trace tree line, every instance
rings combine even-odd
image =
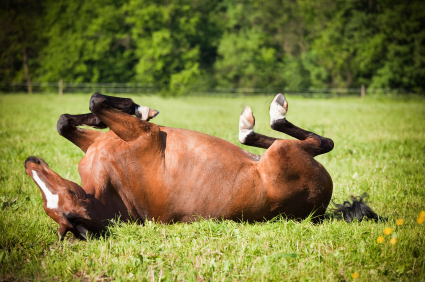
[[[404,1],[390,0],[237,0],[96,0],[92,1],[74,0],[5,0],[0,2],[0,82],[60,81],[73,82],[135,82],[155,85],[167,93],[179,94],[194,88],[234,87],[259,88],[277,87],[295,90],[312,88],[357,87],[363,84],[373,88],[395,88],[406,92],[425,93],[425,2],[421,0]]]

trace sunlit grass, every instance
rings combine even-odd
[[[195,281],[250,281],[358,280],[362,281],[413,280],[420,281],[425,276],[424,250],[425,228],[425,169],[425,98],[376,98],[306,99],[288,96],[289,106],[288,119],[296,125],[331,138],[335,141],[335,149],[330,153],[316,158],[326,167],[334,180],[334,202],[340,202],[354,195],[369,194],[369,203],[378,214],[387,218],[387,222],[356,222],[349,224],[331,217],[322,224],[314,225],[308,220],[297,222],[278,219],[271,222],[251,224],[233,222],[202,221],[191,224],[164,225],[153,223],[143,226],[135,224],[118,224],[110,228],[104,237],[91,239],[87,242],[75,241],[71,234],[61,243],[56,236],[57,224],[44,213],[40,191],[26,174],[22,165],[29,155],[41,156],[56,172],[68,179],[80,183],[77,166],[84,153],[56,133],[56,123],[61,113],[79,114],[88,112],[89,95],[1,95],[0,100],[0,245],[0,279],[47,280],[52,278],[65,280],[98,279],[133,280],[151,279]],[[238,117],[245,105],[250,105],[256,118],[256,132],[285,139],[288,137],[269,128],[268,107],[272,97],[203,98],[199,97],[165,98],[153,96],[131,96],[136,102],[160,110],[160,115],[152,121],[162,125],[186,128],[211,134],[238,144]],[[242,146],[246,150],[260,154],[265,150]]]

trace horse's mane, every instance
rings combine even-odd
[[[333,202],[335,209],[332,211],[337,214],[341,213],[345,221],[349,223],[355,220],[361,221],[365,219],[371,219],[377,222],[380,220],[386,220],[379,216],[364,202],[368,195],[365,193],[360,196],[351,196],[352,203],[349,201],[344,201],[343,204],[337,204]]]

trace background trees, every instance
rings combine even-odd
[[[44,36],[40,32],[42,29],[40,19],[42,17],[43,7],[37,4],[36,0],[6,0],[0,2],[0,82],[11,81],[25,81],[29,83],[34,75],[32,70],[39,68],[37,57],[41,49],[46,44]],[[31,87],[29,86],[27,91],[31,92]]]
[[[140,0],[55,1],[7,0],[0,4],[0,82],[47,81],[57,81],[61,78],[70,82],[138,82],[154,84],[166,91],[180,93],[192,87],[249,87],[254,88],[283,87],[297,90],[315,87],[358,87],[362,84],[379,88],[395,88],[410,92],[425,92],[425,2],[418,0],[400,2],[393,0],[324,1],[302,0],[242,0],[238,1],[220,0],[203,1],[199,0]]]

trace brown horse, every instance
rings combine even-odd
[[[159,126],[147,121],[157,115],[158,111],[134,103],[131,99],[112,97],[95,93],[90,100],[90,114],[78,115],[62,115],[58,122],[58,132],[86,153],[79,165],[82,187],[59,176],[41,158],[29,157],[25,163],[26,172],[41,189],[45,212],[59,224],[59,234],[63,237],[69,230],[79,237],[86,237],[88,232],[98,233],[108,225],[110,220],[118,217],[125,221],[137,221],[143,224],[147,219],[165,223],[176,222],[189,222],[201,218],[241,220],[250,222],[268,220],[280,214],[290,218],[303,219],[310,215],[323,216],[331,198],[333,187],[332,179],[326,170],[314,157],[333,150],[332,140],[304,130],[287,121],[286,116],[288,105],[283,94],[276,95],[270,106],[271,128],[294,137],[299,140],[280,140],[253,132],[255,120],[251,110],[248,106],[241,113],[239,125],[239,140],[243,144],[267,149],[262,156],[254,155],[227,141],[202,133],[184,129]],[[81,124],[99,128],[111,128],[107,132],[78,128]]]

